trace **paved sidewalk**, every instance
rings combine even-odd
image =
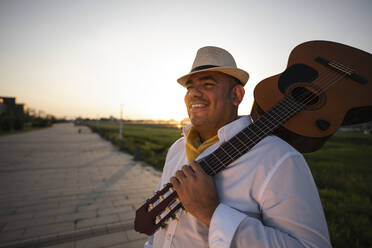
[[[95,248],[111,247],[116,248],[123,247],[127,248],[142,247],[146,237],[133,231],[134,210],[143,203],[145,199],[151,195],[158,182],[160,173],[156,172],[150,167],[144,166],[142,162],[133,161],[132,156],[121,152],[109,143],[105,141],[85,127],[76,127],[69,123],[55,125],[51,128],[20,134],[0,137],[0,247],[33,247],[78,248],[84,247]],[[79,135],[78,128],[83,129]]]

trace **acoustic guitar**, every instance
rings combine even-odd
[[[259,142],[268,135],[274,134],[279,136],[301,152],[310,152],[318,150],[330,136],[336,132],[341,125],[354,124],[372,120],[372,55],[364,51],[338,43],[327,41],[310,41],[301,44],[294,48],[289,57],[287,68],[284,72],[261,81],[254,89],[254,102],[251,114],[253,123],[224,143],[211,154],[196,161],[208,175],[213,176],[247,152]],[[151,235],[160,228],[166,226],[166,222],[172,219],[176,219],[176,212],[183,208],[172,185],[169,183],[148,200],[136,211],[135,224],[135,231]]]

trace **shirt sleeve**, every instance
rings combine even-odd
[[[220,204],[215,211],[212,217],[209,232],[209,245],[214,248],[227,247],[320,247],[331,247],[329,239],[327,226],[316,186],[306,162],[301,155],[287,157],[279,164],[273,167],[269,177],[263,183],[258,195],[259,199],[257,199],[261,211],[259,219],[230,207],[226,204]]]
[[[154,236],[152,235],[148,237],[147,241],[144,245],[144,248],[152,248],[153,246],[153,242]]]

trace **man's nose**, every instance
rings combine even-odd
[[[200,89],[198,88],[200,87],[194,87],[190,89],[189,90],[189,96],[192,97],[198,97],[202,96],[202,93]]]

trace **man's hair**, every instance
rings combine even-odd
[[[241,80],[236,79],[238,78],[232,77],[234,82],[237,84],[242,85],[243,87],[243,84],[239,81]]]

